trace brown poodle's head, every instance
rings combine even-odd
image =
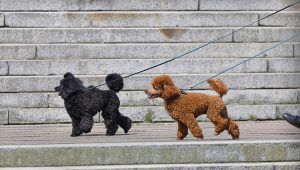
[[[180,91],[174,84],[171,77],[167,75],[160,75],[162,76],[155,77],[152,81],[152,88],[149,89],[144,91],[148,96],[149,99],[157,98],[159,97],[164,99],[165,100],[171,99],[178,96],[180,93]]]

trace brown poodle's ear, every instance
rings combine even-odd
[[[174,86],[164,85],[163,89],[164,88],[161,98],[162,97],[164,99],[170,99],[177,96],[178,94],[179,96],[180,90],[176,87]]]

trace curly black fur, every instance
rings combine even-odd
[[[64,100],[65,107],[72,121],[72,131],[71,136],[78,136],[84,133],[89,133],[92,128],[94,123],[93,118],[98,112],[102,111],[101,115],[104,119],[107,131],[106,130],[106,135],[114,135],[118,129],[118,125],[127,133],[131,127],[132,123],[131,119],[127,117],[122,115],[119,111],[120,102],[118,96],[115,94],[124,88],[123,78],[118,74],[111,74],[106,77],[106,82],[110,90],[101,90],[92,86],[87,87],[83,86],[83,82],[79,78],[75,78],[73,74],[68,72],[64,75],[64,79],[61,80],[59,86],[55,87],[55,91],[60,93],[58,95],[62,97]]]

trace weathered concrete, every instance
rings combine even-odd
[[[245,0],[225,0],[227,1],[219,0],[200,0],[200,10],[252,10],[256,11],[260,10],[265,11],[271,10],[272,11],[281,9],[291,4],[297,2],[294,0],[253,0],[249,1]],[[292,7],[287,9],[288,10],[299,11],[300,7],[300,6],[299,2],[298,4]]]
[[[69,44],[65,45],[63,44],[37,45],[37,59],[57,60],[62,59],[92,59],[96,58],[107,59],[155,59],[170,58],[187,51],[201,46],[203,43],[173,43],[169,44],[163,43],[148,43],[144,44],[76,44]],[[247,57],[270,47],[275,44],[265,43],[214,43],[216,44],[211,44],[207,47],[183,57],[186,58],[195,58],[199,59],[204,58],[232,58]],[[266,57],[293,57],[293,43],[286,43],[263,55]]]
[[[132,74],[132,68],[139,70],[150,67],[163,62],[167,60],[153,59],[144,60],[142,59],[119,59],[115,60],[69,60],[51,61],[47,60],[21,61],[9,61],[9,75],[62,75],[67,72],[71,72],[74,74],[80,75],[107,74],[116,72],[117,73],[128,74]],[[148,71],[141,74],[165,74],[167,69],[169,74],[178,74],[182,73],[191,74],[201,74],[216,73],[220,71],[220,70],[224,70],[230,67],[235,63],[239,63],[245,59],[209,59],[179,59],[165,65]],[[255,59],[257,60],[252,60],[232,70],[231,72],[244,73],[260,73],[267,72],[267,59]],[[288,65],[281,69],[294,69]],[[271,62],[273,63],[278,65],[276,62]],[[281,60],[274,60],[280,62],[279,65]],[[191,67],[192,64],[196,67]],[[173,67],[176,66],[176,69]]]
[[[15,108],[20,107],[20,108],[33,107],[43,108],[44,107],[48,107],[48,94],[46,93],[0,93],[0,107],[3,108],[11,108],[11,107]]]
[[[278,73],[279,72],[283,73],[284,72],[300,72],[300,58],[293,58],[289,59],[269,59],[268,62],[268,72]]]
[[[299,115],[300,117],[300,104],[291,104],[289,105],[278,105],[277,108],[277,117],[280,119],[282,119],[282,114],[285,113],[289,113],[295,115]]]
[[[60,166],[65,166],[96,165],[112,165],[151,164],[174,164],[223,162],[221,163],[240,162],[253,162],[300,161],[300,145],[299,140],[280,140],[274,141],[270,140],[264,141],[255,141],[218,141],[196,142],[179,142],[141,143],[126,143],[122,144],[118,143],[96,144],[78,144],[44,145],[32,145],[0,146],[0,155],[3,159],[0,160],[0,166],[5,166],[9,167],[14,166],[49,166],[53,165]]]
[[[295,113],[300,111],[296,110],[299,109],[299,104],[295,104],[293,105],[277,105],[278,109],[276,111],[276,105],[227,105],[228,113],[229,117],[234,120],[273,120],[281,117],[280,115],[285,112]],[[42,123],[54,123],[58,122],[62,123],[71,121],[65,109],[66,108],[13,108],[9,110],[9,124],[19,124]],[[152,122],[173,121],[173,119],[168,115],[163,106],[132,106],[128,107],[124,106],[120,108],[120,112],[125,115],[129,117],[136,122]],[[199,121],[206,121],[208,120],[206,115],[203,115],[198,118]],[[95,120],[98,121],[99,120],[99,116],[95,116]]]
[[[229,13],[215,12],[75,12],[52,12],[36,13],[38,12],[31,13],[25,12],[23,13],[6,13],[5,16],[6,26],[11,27],[44,27],[48,28],[67,27],[79,28],[84,27],[138,27],[193,27],[197,26],[198,27],[202,26],[206,27],[210,26],[215,27],[243,26],[249,23],[256,21],[258,18],[258,14],[254,13],[244,13],[233,12]],[[259,24],[255,24],[252,26],[256,26]]]
[[[296,57],[300,57],[300,43],[295,43],[294,46],[294,56]]]
[[[8,65],[6,61],[0,61],[0,75],[8,75]]]
[[[223,170],[280,170],[285,170],[296,169],[296,170],[300,168],[300,163],[298,162],[283,162],[263,163],[258,162],[254,163],[223,163],[195,164],[152,164],[144,165],[146,164],[140,165],[112,165],[90,166],[74,166],[52,167],[30,167],[30,169],[35,170],[96,170],[94,169],[105,170],[109,169],[112,170],[135,170],[139,169],[148,170],[197,170],[201,169],[218,170],[222,169]],[[20,167],[15,167],[11,168],[0,168],[0,170],[26,170],[29,168],[27,167],[24,168]]]
[[[262,28],[250,28],[239,31],[235,33],[234,34],[233,36],[234,42],[276,42],[285,40],[288,38],[290,38],[300,32],[300,27],[282,27],[284,28],[276,27],[272,28],[266,27]],[[298,37],[291,40],[291,42],[300,42],[300,38],[298,35]]]
[[[242,90],[235,90],[231,89],[226,95],[222,97],[226,104],[235,104],[250,105],[273,104],[296,104],[300,102],[297,99],[300,90],[296,89],[272,89]],[[123,106],[150,106],[163,105],[163,99],[148,99],[143,91],[120,91],[118,95]],[[49,107],[63,107],[63,101],[60,96],[57,95],[57,93],[49,93]],[[207,94],[216,95],[213,91],[209,90],[192,91],[194,92],[198,92]],[[14,96],[11,97],[15,98],[19,96],[18,93],[8,93]],[[22,107],[26,107],[26,105],[21,105]],[[7,93],[2,93],[5,95]],[[39,96],[39,93],[36,94]]]
[[[46,123],[57,123],[70,122],[71,120],[69,116],[64,108],[16,108],[14,109],[9,109],[9,123],[12,124],[27,124]],[[99,122],[99,115],[95,115],[93,119],[97,122]]]
[[[264,26],[282,26],[299,27],[300,25],[300,13],[299,11],[297,12],[282,12],[266,19],[260,21],[259,24],[259,25]],[[272,13],[263,13],[265,14],[260,14],[260,18],[262,18]],[[300,5],[299,6],[300,8]]]
[[[43,11],[47,11],[52,10],[56,11],[73,10],[116,10],[134,10],[132,11],[139,10],[198,10],[198,0],[188,0],[184,1],[178,0],[154,0],[150,1],[146,0],[95,0],[91,1],[71,0],[21,0],[23,1],[15,0],[0,0],[0,10],[11,11],[36,11],[34,10]]]
[[[253,89],[264,88],[298,88],[300,83],[300,74],[296,73],[257,73],[247,74],[233,73],[231,74],[225,74],[220,77],[230,88],[235,89],[242,89],[249,88]],[[54,87],[58,85],[60,80],[62,79],[62,75],[58,76],[4,76],[0,77],[0,92],[29,92],[33,91],[37,92],[48,91],[54,91]],[[144,90],[150,87],[151,81],[155,75],[140,75],[138,76],[134,76],[124,80],[125,85],[123,90]],[[211,75],[203,74],[205,75],[193,75],[195,74],[183,75],[180,74],[176,75],[172,75],[174,81],[176,85],[180,88],[186,88],[197,83],[206,79]],[[76,76],[82,80],[86,86],[91,85],[98,85],[103,83],[105,76],[100,76],[97,75],[93,76]],[[204,83],[201,85],[196,87],[195,89],[208,89],[208,83]],[[101,89],[107,89],[103,85]]]
[[[39,44],[48,43],[111,43],[128,42],[126,43],[135,42],[194,42],[207,42],[212,40],[212,37],[219,37],[228,33],[233,30],[226,28],[159,28],[150,28],[146,29],[142,28],[104,28],[100,29],[96,28],[74,29],[56,29],[44,28],[46,29],[39,28],[35,29],[23,28],[5,28],[0,30],[0,34],[4,37],[0,39],[0,43],[20,43],[24,44],[29,43]],[[219,41],[222,42],[232,42],[232,36],[229,36]]]
[[[105,136],[106,129],[104,123],[95,123],[91,133],[80,136],[75,138],[70,136],[72,125],[70,124],[54,124],[32,125],[8,125],[0,126],[1,134],[0,132],[1,138],[6,140],[0,140],[0,146],[15,145],[38,145],[43,144],[47,145],[54,144],[77,144],[100,143],[126,143],[149,142],[176,142],[177,123],[173,123],[134,123],[131,130],[129,131],[128,135],[124,135],[122,128],[118,130],[116,136]],[[300,139],[299,129],[291,125],[285,121],[241,121],[236,123],[238,123],[241,135],[240,136],[240,141],[250,141],[257,140],[261,141],[268,140],[293,140]],[[202,128],[204,136],[204,140],[199,140],[193,137],[191,133],[182,141],[178,141],[179,144],[183,142],[192,141],[202,142],[211,141],[221,141],[219,140],[232,141],[231,137],[226,131],[217,136],[214,135],[214,125],[210,122],[198,122],[199,126]]]
[[[2,13],[0,13],[0,27],[3,27],[4,25],[4,14]]]
[[[0,109],[0,125],[7,124],[8,124],[8,110],[6,109]]]
[[[35,57],[36,49],[35,51],[35,46],[31,45],[11,45],[3,44],[5,45],[0,45],[0,60],[21,60],[34,59]]]

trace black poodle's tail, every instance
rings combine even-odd
[[[124,86],[124,84],[123,79],[121,75],[116,73],[112,73],[114,74],[110,74],[106,76],[105,81],[109,89],[113,91],[118,92],[122,90]]]

